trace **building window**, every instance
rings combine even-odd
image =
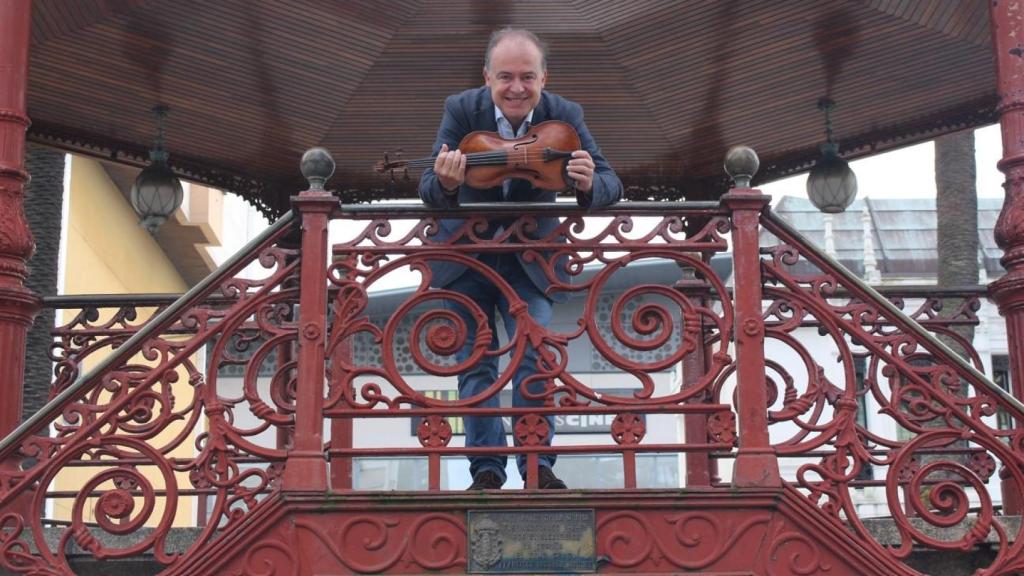
[[[1009,369],[1009,357],[1006,355],[992,355],[992,372],[993,382],[1008,392],[1012,392]],[[997,424],[999,429],[1009,429],[1013,428],[1013,422],[1011,417],[1005,410],[999,409],[997,413]]]
[[[856,424],[863,430],[868,430],[867,409],[867,390],[866,383],[867,361],[866,357],[862,356],[856,356],[853,360],[853,364],[855,375],[857,395],[857,401]],[[857,477],[857,480],[873,480],[872,466],[869,462],[865,462]],[[871,447],[866,439],[867,449]]]

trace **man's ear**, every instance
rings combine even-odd
[[[490,82],[490,81],[487,68],[486,67],[486,66],[482,68],[482,72],[485,84],[489,86]]]

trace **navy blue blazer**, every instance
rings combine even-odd
[[[624,185],[604,157],[585,124],[581,105],[549,92],[542,92],[540,101],[533,111],[532,126],[547,120],[560,120],[572,125],[580,137],[582,149],[589,152],[596,164],[591,194],[577,192],[577,201],[581,206],[593,208],[610,205],[621,199]],[[488,86],[482,86],[446,98],[444,113],[433,149],[433,156],[438,155],[443,144],[454,150],[465,135],[476,130],[497,131],[493,101]],[[449,208],[471,203],[493,203],[505,201],[501,186],[480,190],[462,184],[457,195],[445,194],[432,167],[424,171],[419,184],[419,194],[424,203],[437,208]],[[528,180],[513,179],[509,186],[508,202],[555,202],[556,192],[534,189]],[[449,261],[431,261],[430,266],[432,273],[431,287],[445,287],[465,272],[465,266]],[[544,293],[551,284],[537,262],[524,262],[522,253],[516,253],[521,265],[537,287]],[[442,219],[439,223],[439,231],[432,239],[445,242],[465,221],[461,219]],[[538,226],[534,237],[545,237],[558,225],[559,220],[554,217],[538,218]],[[492,238],[500,226],[507,226],[508,222],[492,221],[480,238]],[[562,266],[557,266],[555,271],[560,281],[568,281],[568,275]],[[563,292],[547,294],[553,301],[563,301],[567,298]]]

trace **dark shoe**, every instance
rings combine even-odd
[[[567,489],[567,485],[555,475],[550,467],[540,466],[538,473],[538,488],[546,490],[563,490]]]
[[[472,484],[466,489],[470,491],[481,490],[497,490],[502,488],[504,481],[497,473],[489,470],[483,470],[474,475]]]

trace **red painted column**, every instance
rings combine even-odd
[[[6,435],[21,422],[26,336],[39,305],[39,299],[24,286],[27,273],[26,262],[34,250],[34,241],[23,212],[24,186],[29,176],[24,170],[25,132],[30,122],[26,114],[26,101],[31,0],[0,0],[0,399],[0,436]]]
[[[731,234],[733,254],[734,302],[734,334],[737,364],[736,376],[737,380],[738,453],[733,473],[733,484],[742,487],[768,487],[781,485],[777,456],[770,444],[768,429],[768,395],[764,349],[765,337],[762,304],[762,278],[759,248],[759,216],[769,203],[771,198],[749,187],[750,180],[757,169],[758,161],[752,149],[735,146],[727,155],[726,168],[737,185],[722,197],[720,202],[731,211],[733,228]]]
[[[332,491],[344,491],[353,489],[353,459],[349,456],[337,456],[330,459],[330,487]],[[338,418],[331,418],[331,448],[349,449],[353,447],[354,433],[353,421],[351,417]],[[332,386],[339,386],[346,376],[339,368],[344,364],[352,364],[352,345],[350,340],[341,343],[333,353],[332,362],[333,371],[332,376]],[[349,407],[348,397],[339,400],[339,406]]]
[[[1013,395],[1024,400],[1024,6],[1018,0],[993,0],[989,4],[996,68],[1003,155],[997,166],[1005,175],[1005,200],[995,228],[995,240],[1004,253],[1001,263],[1007,271],[1006,275],[989,285],[989,293],[1006,320],[1010,375]],[[1004,514],[1021,514],[1022,497],[1012,484],[1004,482]],[[1024,426],[1024,422],[1017,422],[1017,426]]]
[[[706,373],[703,318],[697,318],[700,325],[696,349],[685,357],[682,362],[682,385],[684,389],[692,388],[698,384]],[[711,460],[707,452],[687,452],[685,456],[686,467],[685,480],[685,487],[706,487],[711,485]],[[685,442],[692,444],[708,442],[707,426],[708,416],[704,414],[688,414],[684,416]],[[687,278],[676,284],[698,305],[706,305],[707,285],[705,281]],[[692,401],[696,403],[707,401],[705,395],[699,395]]]
[[[324,189],[324,183],[334,171],[334,162],[323,148],[314,148],[304,154],[301,165],[302,172],[310,182],[309,190],[292,199],[292,207],[301,214],[301,251],[299,312],[297,326],[298,336],[296,402],[293,445],[289,451],[283,477],[283,489],[287,491],[327,491],[327,465],[323,437],[323,409],[326,381],[326,338],[328,229],[331,213],[337,206],[337,200]]]

